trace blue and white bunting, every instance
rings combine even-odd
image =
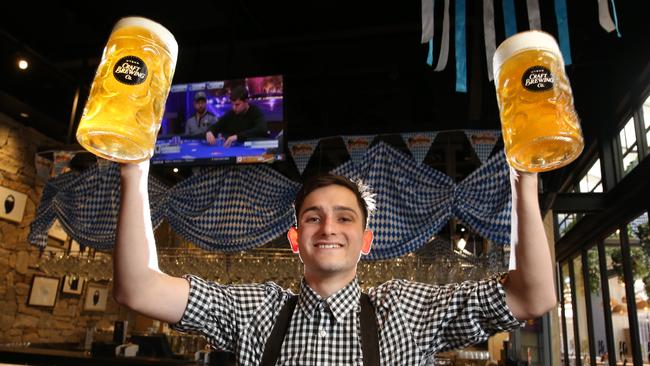
[[[401,136],[416,162],[421,164],[423,161],[437,135],[437,132],[416,132],[402,133]]]
[[[317,145],[319,140],[303,140],[301,141],[289,141],[288,144],[289,151],[301,175],[303,173]]]

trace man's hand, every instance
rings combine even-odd
[[[238,138],[237,135],[230,135],[226,140],[223,145],[226,148],[230,147],[233,143],[237,141]]]
[[[206,139],[208,143],[208,144],[213,145],[216,143],[216,139],[214,135],[211,131],[207,131],[209,132],[206,132]]]

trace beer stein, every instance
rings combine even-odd
[[[118,162],[139,162],[150,158],[153,153],[156,137],[159,130],[176,63],[178,48],[175,38],[166,28],[151,20],[139,17],[127,17],[119,20],[114,27],[105,48],[92,85],[91,90],[80,121],[76,136],[78,141],[83,147],[97,156]]]
[[[562,55],[555,39],[549,34],[538,31],[526,31],[508,38],[497,48],[493,60],[493,67],[496,91],[500,114],[505,151],[509,164],[517,170],[533,172],[543,172],[563,167],[577,158],[583,150],[584,144],[579,120],[573,104],[573,97],[570,84],[565,73]]]

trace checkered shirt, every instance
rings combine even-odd
[[[512,315],[505,302],[505,294],[499,276],[484,280],[439,286],[394,279],[367,291],[375,308],[379,334],[380,359],[383,365],[421,365],[434,354],[442,351],[464,347],[483,341],[496,332],[516,329],[524,324]],[[172,328],[184,332],[192,331],[202,333],[214,348],[235,353],[239,365],[258,365],[261,360],[265,345],[282,307],[293,294],[274,283],[243,285],[221,285],[186,274],[191,287],[188,304],[182,317]],[[357,279],[325,300],[302,281],[299,296],[277,365],[363,365],[360,334],[360,283]]]

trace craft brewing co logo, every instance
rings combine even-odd
[[[143,83],[147,79],[148,70],[146,65],[143,60],[135,56],[127,56],[120,59],[115,65],[113,69],[113,76],[120,82],[129,85],[135,85]]]
[[[553,88],[554,81],[554,77],[549,69],[543,66],[538,66],[529,67],[524,73],[522,77],[522,84],[527,90],[535,92],[544,91],[548,90]]]

